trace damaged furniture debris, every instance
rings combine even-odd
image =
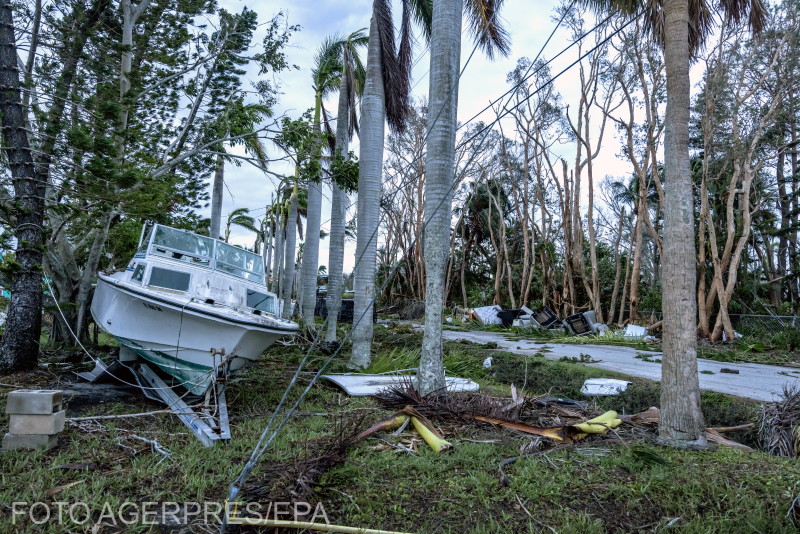
[[[595,310],[590,310],[568,316],[563,322],[568,331],[574,335],[579,336],[590,334],[598,334],[602,331],[609,329],[606,325],[597,322]]]
[[[21,389],[10,392],[7,397],[6,412],[9,416],[9,432],[4,435],[3,442],[3,450],[30,449],[41,449],[48,450],[56,445],[58,434],[64,429],[65,421],[65,411],[63,407],[63,392],[59,390],[39,390]]]
[[[522,328],[544,330],[550,329],[559,326],[561,321],[552,309],[548,306],[544,306],[535,311],[522,305],[520,311],[524,312],[514,321],[513,326]]]

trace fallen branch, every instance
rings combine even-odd
[[[344,526],[320,523],[291,521],[271,519],[262,519],[238,517],[228,518],[228,524],[235,525],[264,526],[278,528],[304,529],[325,532],[352,534],[408,534],[408,533]]]
[[[739,426],[717,427],[710,427],[705,430],[720,433],[728,432],[732,431],[749,430],[753,428],[755,424],[753,423],[746,423],[748,424],[737,425]]]
[[[137,413],[129,414],[111,415],[91,416],[67,418],[64,420],[69,423],[84,421],[96,420],[117,419],[137,417],[150,416],[160,414],[173,414],[180,415],[181,413],[170,410],[156,410],[156,411]]]

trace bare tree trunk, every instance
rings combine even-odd
[[[614,246],[614,252],[615,274],[611,300],[608,312],[608,318],[609,322],[613,322],[620,284],[621,268],[621,254],[619,248],[621,241],[625,217],[625,208],[623,207],[620,211],[618,228]]]
[[[700,404],[700,394],[696,354],[696,262],[693,209],[694,203],[689,158],[689,110],[690,106],[689,47],[689,0],[665,0],[665,61],[667,76],[667,105],[665,123],[665,209],[663,269],[663,352],[659,437],[667,444],[684,447],[705,446],[704,422]]]

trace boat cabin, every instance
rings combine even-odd
[[[126,269],[129,283],[152,290],[187,296],[209,305],[223,305],[239,309],[247,308],[256,315],[276,313],[276,297],[265,287],[264,262],[260,255],[209,237],[161,225],[154,225]]]

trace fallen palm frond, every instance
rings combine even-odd
[[[550,438],[560,442],[570,440],[565,434],[565,427],[544,428],[530,425],[524,423],[476,415],[464,414],[464,417],[514,430],[521,432]]]
[[[585,437],[589,434],[604,434],[622,423],[616,412],[610,411],[591,419],[586,420],[590,414],[578,405],[573,409],[567,409],[559,406],[541,402],[538,397],[527,397],[517,394],[516,389],[512,387],[512,398],[490,396],[477,393],[446,394],[436,393],[425,396],[419,394],[410,382],[385,390],[374,397],[388,407],[398,407],[405,404],[405,411],[411,407],[424,416],[453,423],[462,423],[469,421],[490,424],[528,434],[549,438],[560,443],[568,443]]]
[[[437,391],[424,397],[414,389],[413,384],[410,382],[389,388],[373,397],[388,408],[400,410],[410,405],[424,416],[438,421],[454,423],[463,423],[465,419],[477,420],[476,416],[512,422],[523,422],[536,427],[549,428],[565,426],[584,421],[593,414],[580,405],[572,405],[569,410],[550,403],[541,403],[539,397],[528,397],[518,394],[516,398],[498,397],[477,393],[444,394]]]
[[[255,482],[245,488],[245,493],[252,498],[278,502],[311,502],[316,486],[323,475],[345,461],[348,450],[362,439],[358,430],[363,427],[366,414],[360,414],[354,417],[335,419],[331,435],[322,439],[303,442],[304,446],[290,465],[276,464],[268,468],[263,482]]]
[[[782,398],[778,401],[764,404],[758,414],[757,419],[758,430],[757,437],[760,447],[774,455],[789,457],[797,457],[800,453],[800,387],[788,384],[783,388]]]

